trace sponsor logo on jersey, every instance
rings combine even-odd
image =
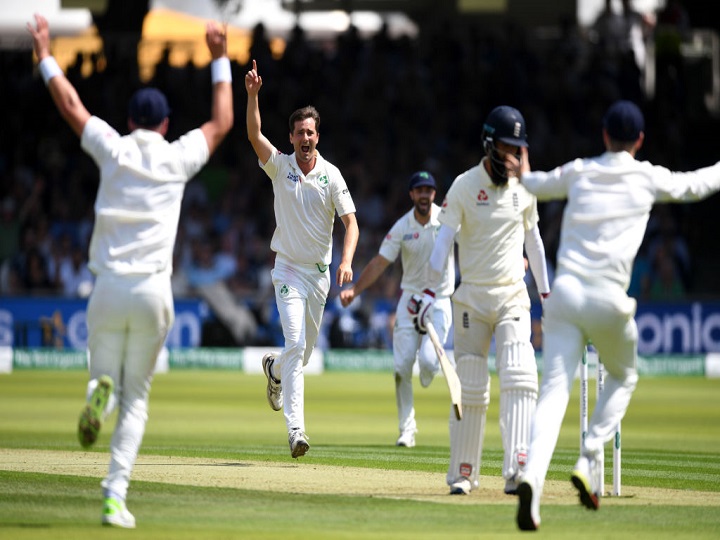
[[[280,297],[284,298],[288,296],[289,292],[289,288],[286,284],[282,284],[280,288],[279,293]]]
[[[410,233],[403,235],[402,241],[408,241],[419,238],[419,233],[417,232],[413,232],[415,233]]]
[[[480,206],[488,206],[489,204],[489,197],[487,193],[484,189],[481,189],[477,196],[477,205]]]
[[[301,178],[299,174],[291,172],[288,172],[287,179],[295,183],[300,182],[301,182]]]
[[[327,175],[323,175],[319,177],[317,181],[319,185],[324,187],[328,185],[329,181]]]

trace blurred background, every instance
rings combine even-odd
[[[272,188],[246,139],[244,75],[255,58],[264,83],[260,98],[264,132],[281,151],[290,152],[286,122],[293,109],[312,103],[322,114],[320,152],[342,170],[356,204],[361,236],[353,266],[356,276],[375,254],[391,225],[410,208],[406,179],[418,169],[429,170],[439,182],[438,204],[455,177],[482,159],[480,136],[485,115],[498,104],[513,105],[525,115],[533,168],[547,170],[572,159],[602,153],[601,120],[605,108],[618,97],[638,102],[646,115],[646,140],[638,157],[680,171],[714,164],[720,158],[720,17],[703,0],[440,0],[67,0],[3,0],[0,9],[0,347],[84,348],[84,304],[94,281],[86,265],[99,172],[54,107],[37,70],[26,25],[38,11],[50,20],[53,53],[90,111],[126,134],[127,100],[137,88],[152,84],[167,93],[171,108],[170,141],[209,118],[211,87],[203,24],[210,19],[227,23],[235,100],[235,126],[207,167],[187,186],[174,255],[174,285],[177,319],[169,347],[281,346],[282,339],[270,278],[274,255],[268,248],[274,227]],[[720,242],[717,238],[718,197],[695,205],[657,205],[636,263],[630,293],[639,300],[640,352],[693,353],[720,351]],[[335,286],[328,301],[319,348],[389,349],[401,270],[398,262],[348,309],[340,308]],[[542,232],[552,277],[563,204],[540,204]],[[540,311],[537,302],[533,309],[538,348]],[[336,249],[340,246],[344,229],[338,219]],[[527,276],[532,298],[538,300],[531,276]]]

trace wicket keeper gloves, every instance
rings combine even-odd
[[[413,322],[416,330],[421,334],[426,334],[427,330],[426,326],[428,321],[430,320],[430,315],[432,311],[432,307],[435,301],[435,292],[430,289],[424,289],[422,296],[414,293],[408,302],[407,308],[410,314],[413,315]]]

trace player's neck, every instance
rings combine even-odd
[[[317,162],[317,157],[315,154],[311,160],[306,162],[296,159],[298,166],[303,174],[306,176],[313,170]]]

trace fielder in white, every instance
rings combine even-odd
[[[333,227],[336,211],[345,226],[345,235],[341,258],[336,274],[336,282],[340,286],[353,280],[352,262],[359,235],[354,204],[344,179],[337,167],[325,160],[316,149],[319,139],[320,116],[312,105],[292,112],[289,121],[289,139],[295,153],[289,155],[283,154],[262,134],[258,94],[263,83],[253,59],[253,68],[244,76],[247,93],[247,135],[262,168],[272,181],[276,227],[270,246],[276,255],[272,277],[285,343],[281,353],[269,353],[261,360],[267,380],[267,398],[272,410],[284,409],[291,455],[294,459],[303,456],[310,448],[305,432],[304,397],[304,369],[315,346],[330,286],[329,266],[332,256]]]
[[[518,110],[507,106],[498,106],[490,112],[483,127],[482,139],[485,155],[479,164],[458,176],[448,191],[438,220],[442,225],[429,262],[437,276],[457,238],[461,283],[453,296],[454,350],[457,372],[462,384],[463,419],[459,422],[452,411],[450,415],[450,461],[446,479],[452,494],[466,494],[478,487],[487,408],[490,400],[490,382],[488,356],[494,334],[496,347],[496,366],[500,387],[500,403],[499,418],[504,450],[502,473],[506,481],[504,493],[514,494],[527,457],[530,424],[537,397],[537,367],[531,341],[530,300],[525,282],[524,249],[539,290],[544,297],[549,290],[544,248],[538,229],[537,201],[505,168],[505,154],[516,154],[527,145],[524,119]],[[433,300],[427,293],[423,298],[418,317],[421,327]]]
[[[49,27],[45,17],[35,15],[36,26],[28,24],[41,74],[60,113],[81,141],[82,148],[94,159],[100,170],[100,182],[95,205],[95,223],[90,243],[89,266],[97,278],[89,300],[87,312],[90,381],[87,390],[87,404],[80,416],[78,434],[82,447],[88,447],[95,443],[104,418],[117,406],[120,410],[110,445],[111,458],[108,474],[102,482],[104,500],[102,524],[127,528],[135,528],[135,517],[127,510],[125,502],[131,474],[141,445],[148,415],[148,399],[156,360],[174,320],[174,309],[171,291],[172,255],[185,185],[204,165],[234,124],[230,63],[226,55],[226,37],[219,27],[210,22],[206,29],[206,42],[213,60],[211,66],[213,88],[211,120],[172,143],[165,140],[170,112],[165,96],[157,89],[147,87],[136,92],[129,102],[129,135],[123,136],[101,119],[90,114],[50,53]]]
[[[347,306],[360,294],[374,283],[391,263],[400,256],[403,272],[401,283],[402,294],[397,305],[396,316],[393,332],[393,352],[397,407],[400,434],[395,445],[414,448],[417,429],[412,382],[413,367],[417,359],[419,366],[419,376],[422,387],[428,387],[440,369],[439,362],[433,346],[425,331],[421,331],[414,325],[411,311],[423,294],[423,289],[430,281],[428,262],[440,227],[438,219],[440,208],[434,202],[437,186],[434,178],[429,172],[421,171],[412,175],[409,182],[409,193],[414,207],[394,224],[380,246],[379,252],[367,265],[354,285],[340,292],[340,299],[343,306]],[[455,274],[454,253],[450,251],[443,267],[441,282],[436,292],[432,321],[440,339],[444,343],[450,330],[452,319],[450,296],[454,290]]]
[[[523,151],[521,164],[510,155],[506,164],[540,200],[566,199],[557,263],[557,270],[551,294],[544,304],[544,364],[542,385],[532,429],[528,463],[518,490],[519,500],[517,523],[521,530],[536,530],[540,524],[539,505],[548,469],[557,441],[577,369],[587,342],[591,341],[602,359],[605,372],[604,388],[590,418],[587,436],[571,478],[585,507],[596,511],[599,505],[601,471],[598,466],[598,457],[626,412],[638,379],[636,365],[638,332],[634,318],[637,302],[626,294],[635,257],[642,242],[653,203],[678,201],[683,202],[697,201],[720,190],[720,164],[687,173],[678,173],[634,159],[644,140],[644,118],[639,108],[630,101],[619,101],[611,105],[604,118],[603,136],[606,152],[594,158],[574,160],[549,172],[530,172],[527,151]]]

